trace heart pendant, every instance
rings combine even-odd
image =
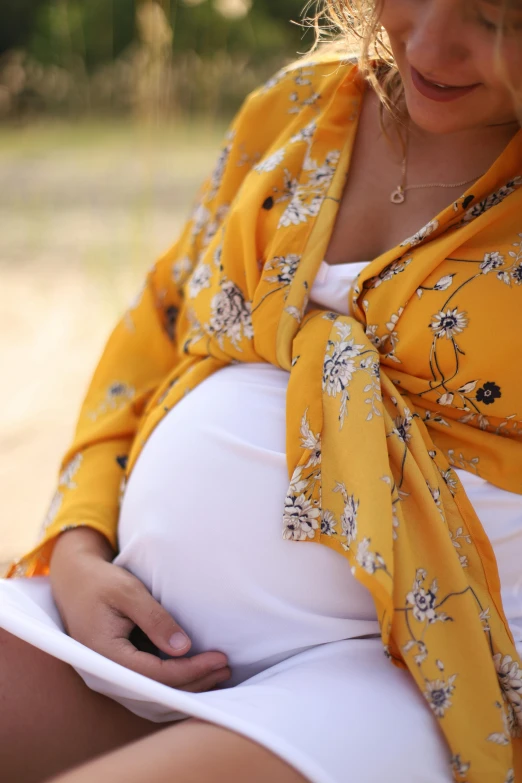
[[[398,205],[404,203],[405,197],[403,189],[399,185],[396,190],[391,194],[390,198],[391,202]]]

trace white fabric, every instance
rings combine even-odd
[[[195,716],[223,725],[257,741],[285,759],[313,783],[369,783],[378,779],[393,783],[450,783],[449,752],[430,709],[408,673],[395,668],[383,655],[374,606],[368,593],[353,578],[346,558],[314,542],[295,542],[282,540],[282,513],[288,482],[285,452],[285,414],[288,373],[269,364],[236,364],[215,373],[180,401],[155,429],[140,454],[127,485],[119,523],[120,552],[114,562],[135,574],[188,632],[193,642],[191,654],[214,649],[227,653],[233,678],[215,691],[196,695],[163,686],[108,660],[64,635],[47,578],[0,580],[0,626],[74,666],[88,686],[117,700],[138,715],[160,722]],[[512,628],[522,642],[522,612],[517,590],[522,559],[522,499],[459,471],[498,556],[504,604]],[[323,264],[310,294],[315,304],[348,313],[348,290],[353,277],[364,265],[330,266]]]

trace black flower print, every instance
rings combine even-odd
[[[116,461],[119,466],[122,470],[126,470],[128,462],[128,455],[120,455],[116,457]]]
[[[500,387],[496,383],[492,382],[486,382],[482,387],[477,390],[476,398],[478,402],[488,405],[493,404],[497,398],[498,399],[502,396]]]
[[[178,315],[178,308],[174,306],[170,306],[165,309],[165,314],[166,330],[170,340],[174,342],[176,324]]]
[[[444,336],[448,339],[452,339],[457,334],[461,332],[467,327],[468,323],[467,313],[463,312],[458,313],[458,308],[449,309],[445,312],[441,311],[433,316],[433,319],[430,325],[437,338],[443,338]]]
[[[522,285],[522,263],[514,267],[511,271],[511,277],[515,284],[518,285]]]

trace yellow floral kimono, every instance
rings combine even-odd
[[[385,653],[393,664],[409,670],[448,740],[454,780],[472,783],[522,783],[522,670],[501,603],[499,577],[492,547],[452,467],[462,467],[509,491],[522,494],[522,387],[519,362],[522,355],[522,131],[518,133],[488,172],[467,192],[417,232],[364,268],[351,292],[351,316],[307,307],[312,282],[326,253],[344,186],[364,93],[355,63],[332,56],[321,56],[287,67],[249,97],[231,127],[215,169],[201,191],[195,209],[178,242],[152,268],[142,289],[111,335],[82,406],[74,440],[63,461],[57,489],[38,546],[11,567],[10,576],[46,574],[54,541],[60,532],[82,524],[98,529],[116,549],[120,495],[142,448],[154,428],[177,402],[212,374],[232,362],[269,362],[289,372],[287,400],[287,454],[289,489],[281,516],[281,536],[291,542],[319,542],[347,558],[354,576],[371,591],[379,615]]]

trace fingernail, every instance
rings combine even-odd
[[[175,650],[180,650],[187,646],[189,641],[188,637],[184,634],[180,632],[175,632],[172,636],[169,641],[169,645]]]
[[[224,668],[227,666],[227,662],[226,661],[222,661],[222,662],[215,663],[211,668],[212,671],[216,671]]]

